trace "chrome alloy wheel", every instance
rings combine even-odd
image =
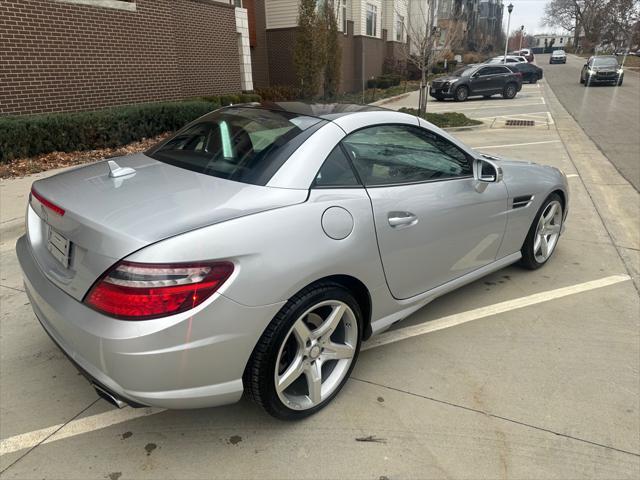
[[[349,369],[355,355],[358,342],[358,325],[354,312],[347,304],[336,300],[322,301],[310,308],[297,319],[288,333],[278,353],[274,377],[276,393],[282,402],[290,408],[297,410],[305,410],[316,406],[329,397],[341,384]]]
[[[562,206],[559,201],[555,200],[548,204],[539,219],[536,231],[533,247],[533,252],[535,259],[538,263],[544,263],[552,254],[559,238],[562,224]]]

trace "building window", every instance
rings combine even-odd
[[[369,36],[373,36],[373,37],[377,36],[377,6],[370,4],[366,4],[366,35]]]
[[[560,40],[560,44],[563,44],[563,37],[561,37]]]
[[[404,21],[404,17],[400,15],[397,16],[396,25],[396,41],[401,42],[403,41]]]
[[[344,34],[347,34],[347,0],[342,0],[341,2],[342,22],[342,29]]]
[[[106,8],[136,12],[136,5],[135,0],[54,0],[60,3],[67,3],[72,4]]]

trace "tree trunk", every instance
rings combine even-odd
[[[426,65],[422,65],[421,70],[420,92],[419,96],[419,100],[418,115],[423,116],[426,111],[427,96],[428,94],[427,88],[427,84]]]

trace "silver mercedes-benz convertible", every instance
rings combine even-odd
[[[517,261],[530,270],[545,265],[555,250],[568,211],[567,177],[556,168],[478,154],[431,124],[414,116],[373,107],[282,103],[231,106],[203,116],[149,151],[77,168],[33,183],[26,218],[27,233],[17,241],[17,252],[31,306],[45,330],[102,395],[116,405],[194,408],[233,403],[245,392],[273,416],[286,419],[304,418],[327,405],[343,386],[355,364],[361,343],[443,294]]]

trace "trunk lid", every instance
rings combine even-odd
[[[65,210],[63,215],[56,213],[32,194],[27,219],[27,228],[30,244],[35,257],[43,271],[51,281],[76,299],[81,300],[97,278],[116,262],[141,248],[166,238],[191,230],[250,214],[304,202],[308,192],[304,190],[281,189],[229,181],[166,164],[141,154],[113,159],[121,166],[135,168],[135,174],[117,178],[110,177],[106,161],[82,167],[34,182],[33,188],[39,196]],[[64,261],[65,239],[69,242],[68,266]]]

